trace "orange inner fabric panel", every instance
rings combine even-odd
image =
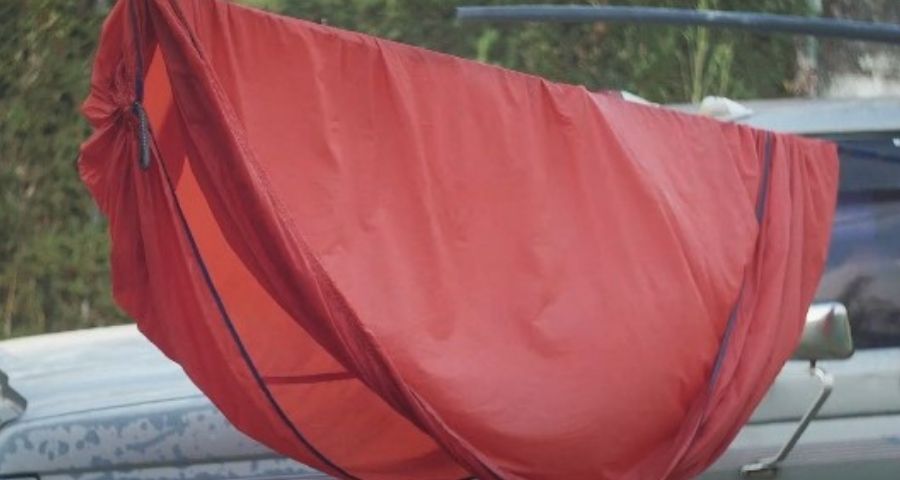
[[[795,346],[824,262],[838,179],[835,145],[690,116],[395,43],[273,15],[215,0],[118,1],[104,28],[85,111],[96,131],[81,149],[80,174],[110,221],[115,297],[152,341],[175,360],[238,428],[274,449],[338,477],[367,479],[556,478],[689,478],[712,463],[744,423]],[[152,143],[149,167],[139,167],[141,141]],[[145,108],[151,128],[140,123]]]
[[[362,478],[462,478],[465,472],[454,464],[430,438],[393,410],[355,378],[307,335],[304,330],[283,311],[256,282],[222,238],[190,170],[186,168],[178,185],[178,194],[202,255],[208,258],[212,279],[256,368],[266,381],[275,398],[301,433],[325,456],[353,475]],[[385,469],[385,465],[403,465],[408,474]]]
[[[326,457],[352,475],[362,478],[463,478],[465,472],[455,465],[430,438],[390,408],[357,379],[347,374],[346,370],[306,334],[261,288],[224,241],[208,209],[189,169],[185,169],[178,186],[178,194],[202,255],[208,258],[212,279],[256,368],[266,381],[275,398],[301,433]],[[385,465],[391,466],[404,465],[404,473],[385,469]]]

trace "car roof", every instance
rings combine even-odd
[[[168,359],[138,331],[134,325],[123,325],[19,338],[0,342],[0,367],[9,377],[10,386],[24,396],[28,403],[22,420],[34,419],[80,411],[85,411],[167,400],[203,396],[177,364]]]
[[[900,96],[890,97],[856,98],[838,99],[800,98],[749,100],[736,100],[753,112],[749,115],[736,120],[737,123],[779,132],[814,135],[843,134],[884,132],[900,132]],[[700,104],[673,104],[668,107],[687,113],[698,113]]]

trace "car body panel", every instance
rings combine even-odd
[[[814,420],[784,463],[778,470],[776,478],[782,480],[819,480],[826,479],[895,480],[900,477],[900,415],[879,415],[872,416]],[[776,422],[765,424],[754,424],[745,426],[726,452],[718,461],[699,477],[704,480],[737,479],[742,466],[775,454],[795,428],[796,422]]]
[[[0,476],[27,473],[40,473],[41,478],[151,478],[155,479],[306,478],[327,478],[323,474],[301,464],[284,458],[237,431],[190,381],[178,365],[166,358],[131,325],[39,336],[0,342],[0,368],[10,376],[10,385],[29,400],[24,415],[0,430]]]
[[[856,351],[852,360],[821,361],[817,364],[835,377],[835,389],[816,417],[820,419],[880,415],[900,415],[900,349],[888,348]],[[778,378],[752,416],[749,424],[757,424],[799,420],[813,402],[820,389],[820,384],[808,372],[808,362],[792,360],[785,365]]]

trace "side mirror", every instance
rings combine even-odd
[[[849,319],[846,307],[838,302],[814,303],[808,311],[802,337],[793,357],[795,359],[812,361],[849,358],[853,354],[854,350]]]
[[[757,462],[745,465],[741,469],[742,477],[774,477],[781,462],[786,458],[808,426],[828,398],[833,388],[834,377],[815,365],[818,360],[845,359],[851,356],[854,351],[848,314],[845,306],[839,302],[814,303],[808,310],[802,336],[793,358],[810,362],[809,373],[821,383],[821,390],[819,395],[801,419],[790,438],[775,456],[762,459]]]

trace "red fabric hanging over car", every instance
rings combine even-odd
[[[700,472],[722,452],[761,398],[795,345],[823,266],[836,193],[837,159],[834,145],[672,112],[437,53],[220,2],[203,0],[118,1],[104,28],[85,111],[96,132],[82,147],[80,174],[109,220],[115,298],[151,340],[178,363],[238,428],[278,451],[338,477],[371,479],[552,478],[684,478]]]

